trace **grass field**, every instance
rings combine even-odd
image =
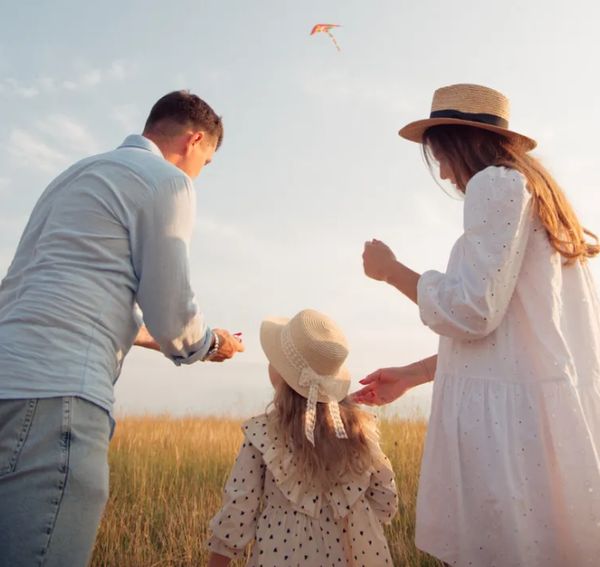
[[[94,552],[93,567],[116,567],[203,566],[207,557],[205,545],[209,520],[220,506],[222,488],[241,441],[240,422],[223,419],[203,418],[173,419],[166,417],[129,418],[120,419],[110,450],[111,493]],[[414,548],[413,542],[415,502],[420,459],[426,426],[423,421],[384,420],[381,425],[383,448],[390,458],[396,472],[400,502],[398,513],[387,533],[395,565],[409,567],[442,565]]]

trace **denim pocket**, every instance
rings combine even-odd
[[[17,465],[20,454],[28,436],[37,405],[37,399],[21,399],[17,400],[0,400],[0,477],[1,477],[14,471]]]

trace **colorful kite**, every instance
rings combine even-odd
[[[338,51],[342,51],[341,50],[335,38],[331,32],[331,28],[340,27],[342,26],[335,24],[316,24],[312,29],[310,35],[314,35],[318,33],[326,33],[330,37]]]

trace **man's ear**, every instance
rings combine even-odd
[[[204,132],[200,131],[195,131],[197,132],[192,132],[188,133],[185,139],[185,145],[186,155],[189,155],[198,143],[199,144],[204,138]]]

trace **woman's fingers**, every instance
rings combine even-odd
[[[377,383],[373,383],[375,384],[370,384],[359,390],[351,394],[351,399],[356,403],[367,405],[379,405],[380,403],[378,394],[376,390]]]
[[[372,385],[368,385],[353,393],[352,395],[356,397],[360,397],[364,395],[368,392],[373,390],[374,386]]]
[[[377,381],[379,378],[381,370],[379,369],[364,378],[359,381],[360,384],[367,385]]]

